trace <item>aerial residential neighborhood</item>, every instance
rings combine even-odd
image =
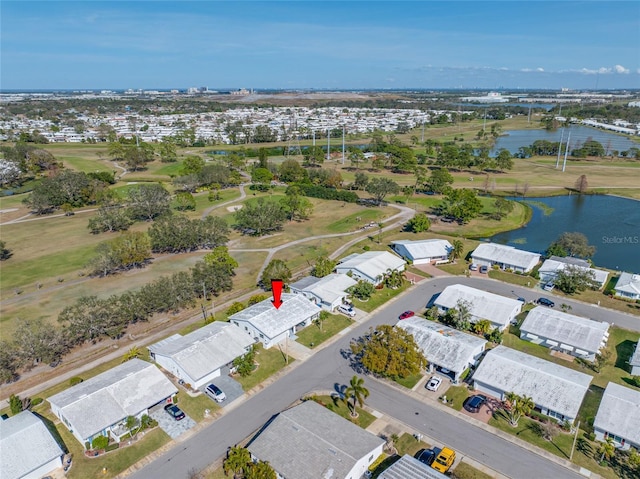
[[[640,52],[635,2],[352,2],[6,1],[2,4],[0,112],[0,479],[637,479],[640,474]]]

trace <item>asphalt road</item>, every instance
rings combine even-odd
[[[347,347],[351,339],[360,336],[371,326],[395,323],[399,314],[408,309],[419,311],[423,309],[430,298],[449,284],[462,283],[504,295],[522,296],[529,300],[538,297],[531,290],[481,278],[446,277],[424,282],[403,295],[401,299],[373,314],[369,320],[296,367],[292,371],[233,409],[205,429],[183,441],[132,475],[134,479],[186,478],[190,470],[201,470],[225,454],[228,447],[239,442],[256,431],[273,416],[310,391],[331,389],[348,383],[354,372],[339,352]],[[518,479],[539,478],[578,478],[582,476],[486,431],[398,392],[380,382],[368,381],[367,386],[371,393],[367,401],[368,405],[417,429],[441,442],[452,446],[462,454],[478,461],[507,476]],[[572,313],[610,322],[629,329],[640,330],[640,319],[611,311],[566,300],[562,301],[572,306]]]

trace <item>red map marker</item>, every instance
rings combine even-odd
[[[272,279],[271,282],[273,298],[272,302],[277,310],[283,303],[281,296],[283,288],[283,281],[279,279]]]

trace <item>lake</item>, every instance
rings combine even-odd
[[[596,252],[593,258],[595,265],[615,270],[640,273],[640,201],[605,195],[572,195],[565,196],[538,198],[527,198],[523,201],[533,208],[532,220],[524,227],[495,235],[490,240],[497,243],[510,245],[533,252],[544,252],[550,244],[564,232],[580,232],[586,235],[590,244],[596,246]]]
[[[635,142],[624,136],[584,126],[578,126],[574,125],[564,129],[564,134],[563,145],[566,145],[567,137],[571,131],[571,139],[570,150],[578,147],[590,138],[601,143],[606,151],[611,150],[625,151],[633,147],[640,147],[640,144]],[[513,154],[517,153],[520,147],[531,145],[535,140],[545,140],[553,142],[560,142],[562,135],[562,129],[560,129],[550,131],[541,129],[533,130],[512,130],[504,132],[503,136],[498,137],[491,153],[494,156],[500,149],[504,148],[508,150]]]

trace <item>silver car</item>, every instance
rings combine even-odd
[[[205,393],[215,401],[219,403],[224,401],[226,398],[226,394],[214,384],[212,383],[207,386],[205,390]]]

